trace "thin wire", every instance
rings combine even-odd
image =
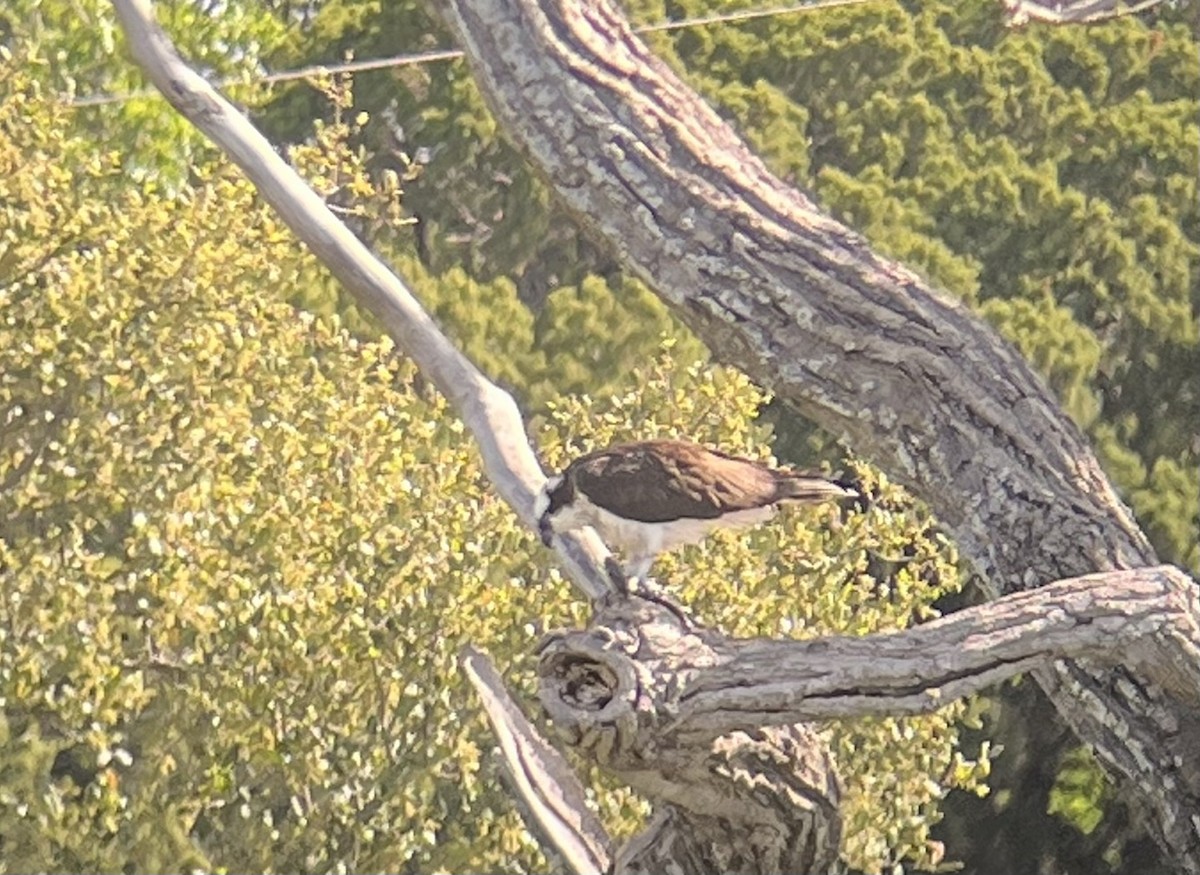
[[[462,50],[436,50],[427,52],[360,61],[352,61],[329,65],[316,65],[249,78],[233,77],[217,80],[213,85],[218,88],[261,83],[267,84],[309,78],[313,76],[401,67],[462,58],[464,54]],[[116,94],[99,94],[64,101],[67,106],[74,108],[112,104],[138,98],[162,97],[156,89],[147,88]]]
[[[258,83],[267,84],[304,79],[319,75],[350,73],[409,66],[459,59],[465,55],[461,50],[445,49],[360,61],[352,61],[328,65],[316,65],[273,73],[251,78],[231,77],[215,81],[214,85],[219,88]],[[640,34],[670,31],[715,24],[734,24],[752,20],[815,11],[833,7],[858,5],[875,0],[820,0],[812,3],[710,15],[689,19],[638,26],[633,31]],[[148,88],[123,93],[94,95],[78,98],[63,98],[63,103],[72,109],[125,102],[132,99],[161,96],[157,90]]]
[[[671,21],[634,27],[634,33],[647,33],[669,31],[712,24],[737,23],[751,20],[819,10],[832,7],[859,5],[873,0],[819,0],[819,2],[790,6],[782,6],[756,10],[744,10],[739,12],[709,15],[687,20]]]

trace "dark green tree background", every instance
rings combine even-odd
[[[655,34],[656,48],[689,75],[784,177],[809,190],[879,247],[973,304],[1037,364],[1075,419],[1091,434],[1109,470],[1164,557],[1200,570],[1195,498],[1200,489],[1196,424],[1200,418],[1200,328],[1196,317],[1200,222],[1196,209],[1198,74],[1197,51],[1184,23],[1126,18],[1091,27],[1009,29],[996,3],[871,4]],[[511,282],[488,297],[496,305],[513,294],[538,314],[533,343],[552,362],[561,354],[548,334],[568,323],[544,316],[544,301],[559,291],[573,299],[571,329],[621,333],[623,342],[577,363],[601,382],[627,359],[626,323],[646,325],[645,315],[582,293],[588,273],[599,273],[618,300],[630,293],[616,266],[577,232],[516,154],[504,144],[461,63],[438,62],[357,77],[355,105],[373,114],[363,136],[382,165],[401,153],[422,158],[421,172],[406,189],[406,206],[419,221],[392,234],[386,243],[415,253],[433,275],[453,267],[484,283],[499,277]],[[271,60],[277,65],[384,55],[448,44],[421,3],[371,4],[341,0],[324,4]],[[263,120],[283,139],[303,137],[321,110],[319,95],[301,85],[290,88],[264,111]],[[712,13],[714,3],[629,3],[635,22],[654,22]],[[584,318],[578,302],[586,296],[592,317]]]

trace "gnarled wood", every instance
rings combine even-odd
[[[721,737],[684,737],[671,730],[672,716],[692,673],[728,660],[732,644],[720,634],[694,625],[676,609],[637,596],[601,605],[588,630],[548,636],[539,665],[539,696],[555,731],[567,743],[654,801],[656,814],[646,831],[618,852],[616,872],[829,873],[836,869],[841,836],[840,787],[832,758],[813,729],[803,723],[775,720],[769,726],[750,720]]]
[[[1127,3],[1122,0],[1074,0],[1070,2],[1046,2],[1042,0],[1001,0],[1011,26],[1019,27],[1035,21],[1047,24],[1060,25],[1090,24],[1125,16],[1141,14],[1161,4],[1164,0],[1141,0],[1141,2]]]
[[[807,640],[735,640],[667,621],[665,616],[632,624],[626,608],[602,610],[590,631],[556,634],[544,648],[541,671],[543,705],[567,740],[618,769],[651,748],[706,745],[719,735],[765,726],[864,716],[925,713],[1011,677],[1068,657],[1127,664],[1137,675],[1164,687],[1182,702],[1200,704],[1200,592],[1178,568],[1162,567],[1105,573],[1059,581],[1033,591],[1012,594],[911,629],[859,637],[826,637]]]
[[[774,177],[727,125],[636,38],[614,5],[603,0],[444,0],[442,5],[499,120],[567,204],[696,331],[719,358],[736,364],[783,400],[846,441],[925,499],[997,596],[1092,572],[1148,566],[1156,561],[1148,542],[1105,478],[1084,438],[1021,356],[963,306],[937,293],[911,272],[874,254],[860,237],[819,211],[810,200]],[[1123,670],[1063,661],[1036,674],[1070,724],[1134,790],[1152,832],[1183,871],[1200,873],[1200,772],[1192,753],[1200,748],[1200,711]]]

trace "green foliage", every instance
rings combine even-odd
[[[1006,28],[1000,7],[990,1],[939,3],[866,5],[652,34],[656,51],[695,82],[784,178],[815,190],[824,204],[864,232],[874,245],[976,306],[1035,361],[1100,450],[1103,461],[1165,557],[1194,567],[1200,505],[1194,493],[1146,501],[1150,471],[1200,468],[1194,439],[1200,396],[1189,377],[1200,369],[1200,330],[1196,323],[1200,229],[1196,204],[1200,67],[1187,26],[1127,18],[1088,28]],[[520,158],[501,142],[464,68],[440,63],[359,77],[357,98],[373,117],[361,135],[384,164],[400,149],[429,156],[405,201],[419,225],[385,237],[388,245],[415,249],[434,275],[462,267],[450,284],[510,277],[520,301],[535,311],[539,335],[566,334],[568,321],[636,334],[619,345],[626,360],[644,360],[658,334],[639,330],[634,311],[613,322],[592,273],[612,276]],[[293,34],[278,63],[393,53],[399,39],[410,49],[446,45],[446,36],[418,3],[368,4],[344,0],[323,5]],[[287,91],[266,113],[278,131],[297,135],[320,109],[299,85]],[[641,0],[628,5],[635,22],[658,22],[714,12],[710,0]],[[585,378],[586,356],[560,363],[550,355],[544,368],[595,395],[608,391]],[[577,289],[578,304],[545,314],[546,296],[554,289]],[[530,360],[518,365],[535,403],[549,397]],[[620,298],[628,289],[619,279],[607,282],[609,293]],[[509,286],[501,311],[516,313]],[[758,5],[746,0],[719,10]]]
[[[358,93],[347,78],[337,77],[316,83],[332,110],[329,120],[317,119],[306,143],[293,148],[291,157],[318,191],[363,236],[380,244],[394,267],[456,343],[487,375],[515,393],[529,408],[537,410],[559,393],[583,392],[608,393],[627,377],[630,363],[651,357],[662,335],[682,336],[689,359],[704,356],[704,349],[669,313],[664,304],[639,281],[619,277],[610,281],[589,274],[574,286],[563,286],[550,291],[536,316],[522,300],[516,283],[505,277],[482,280],[460,266],[437,272],[395,242],[394,231],[412,223],[401,212],[399,184],[404,183],[404,208],[409,208],[410,186],[423,172],[409,164],[402,180],[394,170],[373,168],[368,151],[362,147],[337,159],[336,143],[362,141],[370,124],[370,114],[355,110]],[[277,271],[271,281],[289,290],[289,299],[310,311],[329,316],[338,314],[351,332],[367,338],[378,331],[374,321],[323,275],[285,275]]]
[[[365,149],[349,149],[348,143],[359,135],[370,119],[367,113],[354,110],[352,80],[344,76],[326,76],[313,79],[331,109],[331,119],[315,121],[310,139],[289,149],[289,160],[344,223],[364,237],[377,236],[380,228],[405,224],[401,202],[403,178],[392,170],[370,173],[365,165]],[[312,313],[338,318],[350,332],[361,337],[376,337],[380,329],[371,314],[360,309],[353,299],[327,274],[305,261],[282,265],[269,265],[269,274],[262,278],[270,287],[281,289],[289,301]]]
[[[664,304],[639,281],[626,279],[611,283],[590,275],[578,285],[553,290],[537,317],[521,302],[515,284],[504,278],[480,282],[458,267],[434,276],[413,256],[398,256],[393,260],[401,274],[457,344],[490,377],[513,391],[532,410],[540,410],[560,393],[593,393],[601,397],[627,385],[630,364],[648,359],[662,337],[683,335],[680,344],[688,360],[705,356],[705,350],[669,313]]]
[[[483,283],[502,277],[518,284],[523,301],[540,303],[552,288],[581,282],[588,273],[612,265],[579,235],[573,221],[552,200],[550,191],[500,135],[463,61],[440,61],[357,75],[356,97],[374,120],[362,136],[377,166],[396,167],[412,159],[422,170],[406,187],[406,204],[419,223],[375,240],[378,245],[418,252],[426,268],[436,276],[459,267]],[[274,67],[340,62],[349,55],[371,58],[453,46],[453,41],[424,3],[411,0],[384,3],[336,0],[317,4],[270,59]],[[322,98],[303,83],[282,87],[261,117],[273,139],[295,141],[307,138],[312,120],[325,114]]]
[[[676,339],[676,356],[688,362],[707,356],[704,347],[671,316],[662,301],[639,281],[626,277],[611,282],[590,275],[576,286],[560,288],[550,294],[535,323],[535,344],[545,357],[546,366],[541,376],[544,385],[562,394],[590,394],[600,398],[628,386],[628,376],[631,365],[647,360],[665,335]]]
[[[1155,462],[1142,487],[1133,492],[1131,499],[1134,511],[1142,518],[1146,520],[1156,541],[1170,545],[1172,555],[1178,556],[1180,563],[1192,568],[1200,567],[1200,511],[1197,506],[1200,500],[1200,467],[1183,463],[1174,459],[1160,457]]]
[[[1194,440],[1200,400],[1191,376],[1200,371],[1199,283],[1200,225],[1195,207],[1200,145],[1200,65],[1187,26],[1124,18],[1098,27],[1005,29],[1000,6],[981,0],[975,4],[863,5],[808,15],[763,18],[734,27],[689,28],[656,38],[658,45],[713,101],[733,115],[772,165],[789,177],[809,166],[807,179],[825,204],[864,232],[873,245],[927,274],[935,283],[973,303],[1041,369],[1075,420],[1089,429],[1106,465],[1165,557],[1199,570],[1195,545],[1200,528],[1200,502],[1195,491],[1149,498],[1149,471],[1195,471],[1200,465]],[[704,0],[664,4],[646,0],[635,11],[644,20],[704,14],[712,5]],[[748,110],[747,93],[772,95],[770,112]],[[1157,483],[1173,490],[1186,483],[1164,472]]]
[[[0,346],[0,420],[4,428],[0,538],[0,691],[10,743],[0,748],[0,833],[6,840],[0,871],[160,871],[188,865],[225,871],[444,870],[527,871],[544,866],[480,753],[492,742],[455,664],[456,648],[470,639],[503,656],[525,654],[536,622],[566,622],[571,605],[561,584],[526,586],[533,543],[503,505],[485,491],[472,451],[442,402],[413,387],[414,372],[383,344],[364,344],[276,299],[264,275],[315,270],[306,255],[230,172],[205,171],[205,182],[170,200],[142,187],[106,202],[85,193],[114,181],[115,157],[64,168],[60,119],[7,72],[0,157],[26,172],[4,174]]]
[[[1084,427],[1093,425],[1099,413],[1099,399],[1092,387],[1101,363],[1102,345],[1093,332],[1076,322],[1068,309],[1057,304],[1048,294],[1037,300],[1025,298],[1003,299],[995,298],[983,303],[982,312],[993,323],[1004,326],[1005,334],[1013,341],[1024,356],[1043,374],[1069,414]]]
[[[410,282],[414,292],[452,337],[457,345],[492,379],[527,396],[539,388],[544,393],[549,388],[538,383],[545,370],[545,355],[535,341],[534,315],[519,300],[515,286],[509,279],[501,278],[486,282],[475,279],[461,268],[453,268],[437,276],[432,276],[414,256],[403,256],[395,260],[398,269]]]
[[[109,0],[7,0],[0,8],[0,45],[20,52],[32,77],[50,93],[71,100],[141,92],[147,85],[137,68],[128,62],[125,41]],[[222,78],[251,77],[257,70],[264,52],[285,38],[285,23],[261,3],[242,0],[224,0],[220,4],[178,0],[160,0],[153,4],[156,16],[185,56],[207,75]],[[74,131],[122,149],[127,172],[153,177],[173,185],[185,180],[191,158],[210,149],[203,137],[164,100],[155,95],[77,109],[67,117]],[[251,105],[262,92],[255,86],[238,88],[238,99]]]
[[[1103,819],[1104,807],[1112,792],[1103,770],[1088,747],[1076,747],[1065,756],[1054,786],[1051,790],[1048,811],[1061,817],[1085,834],[1091,833]]]

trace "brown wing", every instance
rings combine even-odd
[[[665,522],[684,518],[711,519],[732,512],[772,504],[783,498],[776,474],[770,469],[758,463],[717,453],[688,442],[661,440],[624,445],[584,456],[570,465],[566,472],[577,488],[595,504],[623,518],[652,522]]]
[[[736,457],[717,451],[705,450],[708,454],[741,466],[750,466],[756,469],[759,475],[769,477],[774,491],[772,502],[786,501],[804,503],[817,503],[830,500],[852,497],[857,494],[839,483],[819,474],[791,469],[770,468],[760,463]]]

